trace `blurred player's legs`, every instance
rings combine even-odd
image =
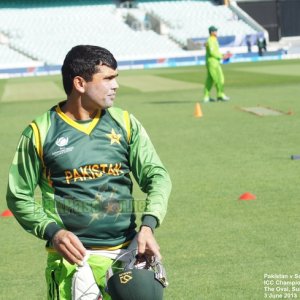
[[[206,103],[210,101],[210,92],[212,88],[213,84],[213,79],[211,75],[210,74],[209,69],[207,72],[207,76],[204,89],[204,97],[203,102]]]
[[[224,75],[220,64],[209,64],[207,67],[207,76],[205,84],[204,93],[204,98],[203,102],[208,102],[214,100],[210,98],[210,92],[214,83],[216,85],[217,95],[217,99],[223,101],[227,101],[230,99],[224,93]]]

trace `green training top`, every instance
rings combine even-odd
[[[145,223],[153,223],[158,226],[162,221],[166,213],[167,203],[171,188],[170,178],[159,158],[145,130],[135,117],[118,108],[111,108],[98,112],[94,119],[87,123],[83,121],[77,122],[71,119],[60,110],[60,103],[32,122],[24,131],[21,137],[10,169],[7,196],[8,206],[24,229],[40,238],[50,241],[53,236],[59,229],[64,228],[75,233],[86,247],[111,247],[120,246],[134,236],[136,227],[132,193],[132,181],[129,174],[132,173],[143,192],[147,193],[146,206],[142,215]],[[41,200],[34,198],[34,192],[38,184],[43,194]]]
[[[207,41],[206,44],[206,60],[208,63],[217,61],[218,63],[222,58],[223,56],[221,52],[220,51],[219,44],[217,38],[214,36],[210,36]]]

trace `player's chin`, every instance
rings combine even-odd
[[[105,108],[108,108],[113,106],[114,104],[114,98],[107,98],[105,101],[105,105],[104,103]]]

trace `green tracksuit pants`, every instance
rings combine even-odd
[[[220,64],[218,61],[209,62],[206,64],[207,72],[207,76],[205,84],[204,93],[205,98],[210,96],[210,92],[214,84],[215,84],[217,92],[217,97],[223,97],[224,95],[224,75]]]
[[[47,289],[48,295],[47,300],[72,300],[72,278],[76,270],[76,266],[70,264],[65,260],[57,253],[49,253],[48,258],[46,272]],[[95,280],[98,285],[100,289],[102,294],[103,300],[111,300],[111,298],[105,289],[106,283],[105,275],[107,270],[113,262],[113,260],[108,258],[103,257],[96,255],[91,255],[88,262],[94,274]]]

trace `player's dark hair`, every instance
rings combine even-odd
[[[117,62],[111,52],[104,48],[98,46],[86,45],[79,45],[72,48],[67,54],[64,60],[61,70],[62,74],[63,86],[65,91],[67,95],[70,95],[73,87],[73,80],[76,76],[80,76],[87,81],[91,81],[92,77],[95,73],[99,72],[99,65],[105,65],[115,70],[116,70],[117,66]]]

